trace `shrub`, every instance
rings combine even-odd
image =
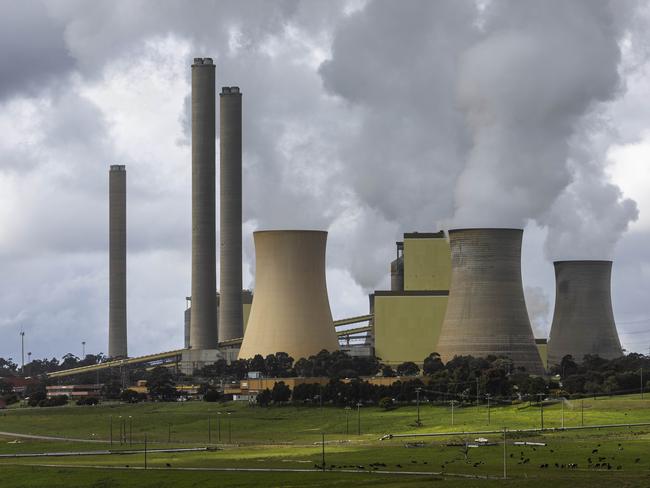
[[[208,389],[205,393],[203,397],[203,400],[207,402],[216,402],[220,400],[222,396],[219,391],[212,389]]]

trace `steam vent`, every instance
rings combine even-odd
[[[108,356],[113,358],[122,357],[127,357],[127,341],[126,278],[126,169],[124,165],[111,165],[109,172],[109,335]]]
[[[554,314],[548,347],[548,359],[549,365],[559,364],[564,356],[570,354],[576,362],[581,362],[585,354],[596,354],[603,358],[612,359],[623,355],[614,320],[611,298],[611,261],[585,261],[559,261],[554,263],[556,279],[556,297]]]
[[[487,229],[458,229],[449,231],[452,264],[451,281],[448,304],[438,344],[438,351],[445,363],[455,356],[466,355],[485,357],[489,355],[506,356],[512,359],[515,367],[523,367],[531,374],[544,374],[544,369],[535,342],[525,303],[521,275],[521,248],[523,231],[519,229]]]
[[[194,349],[215,349],[217,344],[216,301],[216,277],[215,164],[215,67],[211,58],[195,58],[192,67],[192,92],[191,99],[192,121],[192,245],[191,290],[192,308],[190,330],[190,346]]]
[[[256,257],[255,294],[240,353],[238,358],[250,358],[259,353],[263,356],[280,352],[286,352],[295,359],[316,354],[323,349],[330,351],[338,350],[338,342],[331,314],[326,286],[325,259],[327,232],[298,230],[255,231],[254,238]]]

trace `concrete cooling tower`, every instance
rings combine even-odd
[[[255,231],[254,236],[256,259],[255,289],[252,307],[238,358],[250,358],[259,353],[263,356],[285,351],[296,360],[316,354],[323,349],[330,351],[338,350],[338,341],[332,319],[327,292],[325,270],[325,256],[327,232],[298,230]]]
[[[471,355],[477,357],[485,357],[489,355],[506,356],[512,359],[515,367],[523,367],[531,374],[544,374],[544,368],[536,346],[525,303],[521,275],[521,248],[523,231],[519,229],[458,229],[449,231],[452,265],[450,290],[446,313],[437,347],[437,351],[445,362],[458,355]]]
[[[611,298],[611,261],[584,261],[563,261],[555,262],[556,288],[555,308],[548,346],[548,364],[553,365],[559,364],[564,356],[569,354],[579,363],[586,354],[596,354],[603,358],[612,359],[623,355],[614,320]]]

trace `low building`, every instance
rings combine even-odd
[[[64,395],[71,399],[88,398],[98,398],[101,396],[102,384],[92,384],[88,385],[66,385],[46,386],[46,395],[48,399],[57,396]]]

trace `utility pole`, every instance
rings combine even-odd
[[[29,375],[30,376],[31,376],[32,368],[31,361],[31,357],[32,353],[30,352],[27,353],[28,357],[28,365],[30,366]]]
[[[346,406],[344,409],[346,412],[346,435],[349,435],[349,415],[351,408],[350,406]]]
[[[454,423],[454,406],[455,400],[451,400],[451,424],[453,427]]]
[[[503,430],[503,479],[507,479],[507,454],[506,433],[507,429],[504,425]]]
[[[25,332],[21,330],[20,334],[21,338],[21,347],[22,365],[21,372],[24,378],[25,374],[25,369],[24,346],[24,340]]]
[[[358,421],[358,425],[357,434],[360,435],[361,433],[361,426],[360,415],[360,411],[361,403],[359,402],[357,403]]]
[[[415,388],[417,399],[416,401],[417,405],[417,418],[416,425],[419,426],[421,425],[420,414],[420,396],[421,388]]]
[[[490,399],[491,395],[489,394],[486,395],[487,401],[487,410],[488,424],[489,426],[491,421],[490,416]]]
[[[85,349],[86,341],[82,341],[82,358],[80,359],[84,360],[86,356],[85,351]]]

